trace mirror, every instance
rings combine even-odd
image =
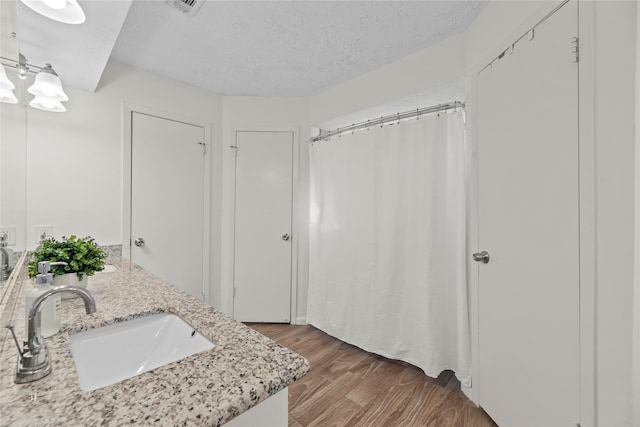
[[[7,277],[15,253],[34,250],[43,238],[53,237],[60,239],[65,236],[93,237],[99,245],[104,246],[111,258],[119,259],[122,238],[121,213],[121,147],[113,142],[121,140],[120,126],[105,120],[105,111],[118,120],[122,120],[120,102],[107,94],[103,97],[92,93],[64,87],[72,101],[67,106],[70,111],[64,113],[48,112],[27,106],[34,96],[26,91],[33,84],[36,72],[44,67],[47,60],[55,63],[55,55],[31,62],[30,57],[44,49],[29,40],[26,28],[45,25],[38,19],[43,19],[54,28],[64,32],[64,24],[49,23],[47,19],[36,14],[26,21],[24,10],[25,6],[16,0],[0,1],[1,33],[2,44],[0,54],[7,76],[15,86],[14,93],[18,100],[18,104],[0,103],[0,238],[6,235],[0,254],[1,281]],[[20,53],[24,54],[29,72],[24,80],[19,79],[16,64]],[[102,111],[83,108],[87,101],[100,97]]]
[[[7,280],[19,255],[25,248],[26,190],[26,108],[23,102],[25,89],[24,81],[19,79],[15,68],[7,60],[17,61],[18,57],[17,26],[16,3],[1,1],[0,6],[1,27],[0,56],[7,72],[7,77],[15,86],[13,92],[19,100],[17,104],[0,103],[0,259],[0,297],[2,293],[2,283]]]

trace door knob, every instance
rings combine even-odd
[[[477,262],[481,262],[485,264],[489,263],[490,258],[489,253],[485,251],[481,251],[483,252],[473,254],[473,260]]]
[[[145,244],[145,240],[142,238],[137,238],[134,240],[134,244],[138,247],[143,247]]]
[[[287,241],[291,238],[290,237],[289,234],[286,233],[282,235],[282,240]]]

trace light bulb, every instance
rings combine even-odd
[[[0,64],[0,102],[14,104],[18,102],[13,90],[15,86],[8,78],[4,66]]]
[[[43,0],[46,6],[50,7],[50,8],[58,10],[63,9],[66,5],[66,0]]]
[[[18,101],[12,90],[8,88],[0,86],[0,102],[4,103],[15,104],[18,102]]]
[[[0,88],[4,88],[10,90],[14,89],[15,85],[9,79],[6,73],[6,70],[4,66],[0,64]]]
[[[65,101],[69,99],[65,92],[63,91],[60,79],[54,72],[49,64],[46,65],[48,66],[44,68],[37,74],[33,85],[28,88],[28,92],[39,97],[47,97],[55,99],[59,101]]]
[[[34,108],[35,108],[47,111],[56,112],[63,112],[67,110],[61,103],[61,102],[55,99],[48,98],[41,96],[35,96],[35,98],[28,104]]]
[[[76,0],[21,0],[26,6],[38,13],[48,18],[61,22],[69,24],[80,24],[84,22],[86,18],[83,10]]]
[[[47,98],[42,98],[40,101],[41,105],[45,108],[48,109],[54,108],[56,104],[54,100]]]
[[[56,93],[55,86],[51,84],[47,83],[44,83],[41,88],[42,94],[46,96],[47,97],[51,97],[55,95]]]

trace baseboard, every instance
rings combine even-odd
[[[461,389],[464,394],[471,400],[473,401],[472,394],[472,387],[468,387],[462,384],[461,385]],[[477,405],[477,402],[473,402],[476,403]]]

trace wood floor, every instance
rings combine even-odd
[[[396,427],[431,426],[438,427],[455,426],[474,427],[495,426],[492,420],[461,392],[459,382],[449,370],[436,379],[428,377],[419,369],[406,363],[391,360],[367,352],[338,340],[311,326],[248,323],[247,325],[307,358],[312,366],[307,376],[289,386],[289,427],[320,426],[324,427],[339,426]]]

